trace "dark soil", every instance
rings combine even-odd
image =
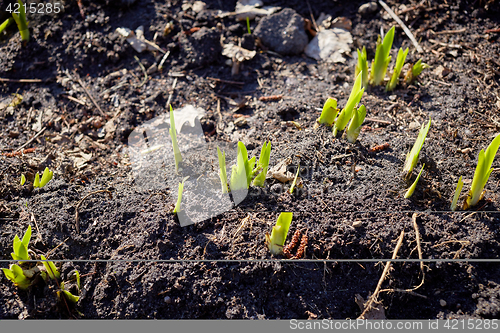
[[[84,18],[76,1],[64,1],[63,13],[28,15],[32,39],[23,47],[14,24],[0,38],[0,77],[7,80],[0,81],[0,258],[8,268],[14,235],[22,235],[30,224],[34,230],[30,247],[37,255],[50,253],[52,261],[65,260],[63,274],[77,268],[82,276],[81,298],[74,310],[57,302],[54,285],[35,284],[27,291],[20,291],[0,273],[0,318],[252,318],[256,319],[325,318],[356,318],[361,312],[354,299],[357,293],[366,299],[374,291],[385,265],[380,262],[354,262],[334,260],[391,259],[400,233],[406,232],[397,259],[419,259],[412,216],[416,211],[423,259],[450,259],[425,263],[425,283],[413,293],[400,291],[418,286],[423,278],[418,261],[395,262],[382,288],[394,290],[379,294],[388,319],[405,318],[500,317],[500,264],[486,261],[500,259],[500,157],[495,160],[484,198],[470,211],[450,212],[450,204],[459,175],[465,179],[463,194],[469,189],[480,149],[485,149],[500,129],[500,55],[499,32],[486,32],[500,27],[499,5],[490,1],[449,1],[388,3],[410,27],[425,52],[420,55],[397,25],[393,49],[410,46],[409,63],[421,58],[430,66],[414,84],[386,93],[382,87],[371,88],[362,98],[368,117],[356,144],[332,136],[329,127],[313,128],[326,99],[331,96],[344,106],[354,80],[354,60],[349,57],[345,64],[327,64],[302,56],[282,56],[265,50],[243,64],[235,76],[221,54],[220,40],[236,41],[246,33],[246,24],[229,17],[219,18],[217,10],[234,11],[235,1],[205,1],[207,10],[197,13],[182,7],[182,1],[141,1],[128,5],[118,5],[112,1],[81,1]],[[290,172],[300,163],[302,184],[291,196],[285,191],[291,186],[269,178],[263,189],[251,187],[247,198],[231,211],[183,228],[172,211],[178,189],[174,187],[159,191],[137,187],[127,149],[129,134],[137,127],[166,112],[169,97],[174,109],[190,103],[207,111],[200,123],[210,144],[244,142],[251,156],[258,155],[264,140],[272,141],[271,166],[291,157]],[[369,59],[373,58],[380,27],[387,31],[395,22],[381,9],[363,18],[357,11],[362,1],[310,1],[313,15],[317,19],[322,12],[352,20],[353,50],[366,45]],[[299,229],[307,232],[308,242],[303,261],[281,262],[272,257],[263,241],[281,211],[295,212],[289,235]],[[415,170],[427,165],[413,196],[407,200],[402,197],[417,173],[406,183],[401,174],[406,154],[411,148],[421,125],[431,117],[433,121]],[[138,53],[115,31],[119,26],[134,29],[143,24],[146,38],[170,53],[162,71],[153,70],[165,55],[159,51]],[[31,184],[35,173],[49,167],[55,178],[40,190],[18,183],[23,173]],[[305,1],[268,1],[264,4],[293,9],[306,19],[312,16]],[[107,189],[113,194],[100,193],[90,196],[79,207],[79,231],[74,217],[77,204],[87,193]],[[9,156],[39,132],[39,136],[23,148],[36,148],[35,152]],[[247,105],[235,112],[232,100],[248,97]],[[18,106],[7,107],[18,93],[24,98]],[[283,94],[283,99],[265,102],[258,98]],[[163,28],[172,20],[174,29],[165,37]],[[389,148],[373,153],[370,148],[387,143]],[[143,85],[144,73],[134,55],[149,73]],[[238,117],[244,117],[246,125],[235,124]],[[21,79],[38,79],[42,82],[17,82]],[[85,88],[101,109],[86,95]]]

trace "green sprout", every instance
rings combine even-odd
[[[406,179],[410,175],[418,160],[419,154],[423,145],[431,124],[431,118],[426,127],[423,123],[422,125],[417,138],[412,149],[408,154],[406,158],[405,164],[403,170]]]
[[[320,124],[326,125],[331,127],[339,111],[337,107],[337,100],[333,98],[328,98],[323,107],[322,113],[321,114],[317,121]]]
[[[226,166],[225,153],[221,152],[220,148],[218,146],[217,148],[218,156],[220,172],[219,173],[220,179],[221,181],[222,193],[228,193],[227,179]]]
[[[179,183],[178,192],[178,196],[177,200],[173,213],[179,213],[181,210],[181,205],[182,197],[184,186],[185,181],[190,177],[188,176],[184,178],[183,178],[182,182]]]
[[[264,185],[268,169],[270,159],[271,147],[271,142],[269,141],[268,143],[264,142],[263,146],[262,146],[259,158],[256,169],[253,170],[253,173],[257,173],[260,169],[261,171],[257,175],[253,181],[253,185],[255,186],[264,187]]]
[[[300,168],[300,164],[299,163],[297,170],[297,171],[291,186],[288,193],[293,194],[293,192],[294,188],[295,188],[299,173]]]
[[[43,266],[44,266],[47,273],[51,279],[55,280],[60,278],[60,273],[57,269],[55,265],[52,261],[48,261],[43,255],[40,255],[42,261],[43,259]]]
[[[408,71],[406,75],[405,76],[405,82],[408,84],[412,82],[420,75],[423,70],[430,67],[428,64],[422,63],[422,59],[419,59]]]
[[[390,52],[394,39],[395,27],[393,26],[387,33],[384,38],[382,42],[380,35],[378,38],[375,56],[371,66],[370,83],[373,85],[381,85],[384,79],[387,69],[389,63],[391,59]]]
[[[20,184],[21,186],[25,184],[26,180],[26,178],[24,174],[21,175],[21,180]]]
[[[423,170],[424,170],[425,164],[426,163],[424,163],[417,177],[413,183],[407,191],[404,196],[405,199],[410,198],[413,194],[415,189]]]
[[[466,199],[463,205],[464,210],[474,206],[483,198],[484,194],[484,188],[488,180],[490,175],[493,170],[491,167],[496,154],[500,146],[500,133],[493,140],[484,152],[483,148],[479,153],[477,164],[470,190]]]
[[[367,89],[368,85],[368,69],[367,54],[366,49],[364,46],[361,52],[357,48],[358,60],[358,61],[355,68],[355,76],[362,72],[363,73],[362,78],[362,84],[363,88]]]
[[[176,171],[177,173],[179,170],[179,165],[182,161],[182,158],[178,144],[177,137],[177,135],[175,127],[174,114],[172,106],[170,104],[170,127],[169,132],[171,137],[173,148],[175,161]]]
[[[351,93],[349,98],[344,109],[340,113],[334,125],[333,134],[335,137],[338,132],[344,130],[344,129],[351,118],[354,107],[359,103],[364,92],[364,88],[361,87],[362,81],[362,77],[363,73],[361,71],[356,78],[355,82],[351,91]]]
[[[18,0],[18,2],[20,6],[19,10],[19,14],[12,12],[12,15],[17,25],[21,35],[21,37],[24,42],[28,42],[30,38],[30,35],[28,27],[28,23],[26,19],[26,11],[24,3],[20,0]]]
[[[28,247],[31,237],[32,232],[31,231],[31,226],[28,226],[28,228],[23,237],[22,242],[16,233],[13,243],[13,253],[11,253],[13,260],[30,260],[30,258],[28,254]]]
[[[455,211],[457,207],[457,203],[461,192],[464,184],[462,180],[462,176],[461,175],[458,181],[453,199],[450,209],[452,210],[450,211]]]
[[[293,216],[293,213],[289,212],[284,212],[279,215],[276,224],[272,229],[271,236],[267,231],[265,236],[266,240],[266,243],[272,255],[277,255],[282,253],[284,244],[286,239]]]
[[[237,155],[237,165],[233,166],[231,176],[230,182],[230,186],[232,191],[243,189],[248,189],[252,180],[254,175],[258,170],[254,170],[256,160],[256,156],[249,160],[247,150],[245,146],[242,142],[238,142]]]
[[[356,140],[361,130],[361,126],[365,118],[366,114],[366,109],[364,105],[362,105],[358,108],[360,109],[354,108],[353,115],[352,119],[348,127],[346,137],[347,135],[347,140],[351,143],[355,143]]]
[[[46,167],[42,175],[42,176],[41,180],[39,174],[37,171],[35,178],[35,180],[33,186],[34,187],[42,188],[43,187],[53,178],[53,172],[48,169],[48,167]]]
[[[407,48],[403,51],[401,47],[398,52],[397,58],[393,74],[390,80],[387,84],[386,87],[386,91],[390,91],[394,90],[396,86],[399,81],[399,77],[401,73],[404,63],[409,51],[409,48]]]
[[[248,16],[247,15],[246,21],[248,34],[251,35],[250,20]]]
[[[25,276],[22,268],[16,264],[11,264],[13,265],[10,265],[9,269],[5,268],[2,268],[3,271],[6,277],[14,283],[14,285],[23,290],[27,289],[30,285],[31,283],[29,279]]]
[[[24,3],[20,0],[18,0],[18,4],[20,5],[19,10],[19,14],[12,12],[12,17],[4,21],[0,26],[0,33],[4,31],[11,23],[15,21],[17,25],[21,35],[21,37],[24,42],[28,42],[30,38],[30,35],[28,27],[28,23],[26,19],[26,11]]]

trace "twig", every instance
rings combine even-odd
[[[386,124],[388,125],[393,123],[390,121],[383,120],[372,118],[367,117],[366,116],[365,121],[377,122],[378,123]],[[397,105],[396,103],[395,105]]]
[[[384,1],[380,0],[378,2],[401,27],[406,34],[408,36],[415,47],[418,53],[422,53],[424,52],[422,48],[418,43],[414,36],[407,26],[404,23],[390,8]]]
[[[466,28],[461,28],[463,29],[453,30],[446,30],[435,32],[432,31],[432,33],[436,35],[443,34],[450,34],[461,33],[466,32]]]
[[[147,82],[148,76],[145,68],[138,57],[134,55],[135,60],[137,61],[140,67],[143,72],[144,76],[145,76],[143,81],[137,86],[135,86],[135,88],[139,88],[141,87]]]
[[[235,231],[232,238],[236,237],[240,230],[242,230],[242,229],[250,219],[251,215],[249,214],[248,216],[242,219],[242,222],[238,229]]]
[[[170,54],[170,51],[168,51],[163,57],[160,62],[158,68],[161,71],[163,69],[163,65],[166,60]]]
[[[414,213],[412,216],[413,226],[414,226],[416,238],[418,255],[420,260],[424,259],[423,258],[421,247],[420,239],[420,235],[416,219],[417,219],[418,214]],[[424,283],[425,277],[424,266],[423,261],[420,261],[420,267],[422,274],[422,280],[420,284],[411,290],[412,291],[413,291],[421,287]]]
[[[19,151],[25,147],[30,144],[37,138],[45,131],[47,127],[45,125],[38,133],[24,144],[15,150],[17,151],[15,152]]]
[[[171,92],[170,91],[169,95],[166,106],[167,113],[168,112],[172,97],[173,97],[174,91],[175,90],[178,78],[176,77],[175,77],[172,85]]]
[[[395,288],[393,289],[384,289],[379,291],[379,293],[384,292],[396,292],[407,293],[414,296],[420,297],[426,299],[428,299],[428,297],[424,295],[414,292],[411,290],[405,289],[401,289]]]
[[[380,278],[374,292],[366,304],[363,313],[357,318],[360,319],[364,319],[366,314],[371,308],[373,303],[375,303],[379,293],[380,293],[381,286],[385,279],[388,273],[391,266],[391,261],[387,262],[381,277]],[[392,259],[396,259],[397,255],[398,252],[402,244],[403,239],[404,235],[404,229],[401,233],[396,246],[393,253],[392,258]]]
[[[48,258],[53,251],[54,251],[62,245],[66,243],[65,242],[71,237],[67,237],[67,238],[54,248],[52,249],[48,252],[47,251],[46,257]]]
[[[0,82],[4,82],[19,83],[41,83],[44,81],[40,79],[16,79],[0,78]]]
[[[429,43],[430,42],[437,45],[446,47],[451,48],[462,49],[462,46],[457,44],[449,44],[437,41],[433,39],[429,39]]]
[[[145,204],[155,195],[161,195],[165,198],[166,197],[164,193],[158,192],[154,193],[151,193],[149,197],[148,197],[144,203]]]
[[[62,94],[62,96],[72,101],[82,105],[85,106],[86,106],[86,103],[78,99],[68,95],[64,94]]]
[[[207,77],[207,79],[217,82],[230,84],[239,85],[245,85],[245,83],[243,82],[237,81],[233,81],[221,79],[217,78]]]
[[[89,193],[79,201],[75,208],[75,223],[77,232],[79,233],[79,219],[80,221],[78,210],[80,206],[83,202],[85,199],[94,194],[105,192],[109,194],[110,199],[112,199],[112,196],[111,191],[107,190],[96,190],[98,191],[91,192]]]
[[[37,222],[33,213],[31,213],[31,221],[33,221],[37,230],[37,240],[40,239],[38,240],[42,241],[40,230],[39,230]]]
[[[492,29],[488,29],[484,31],[485,34],[490,33],[498,33],[500,32],[500,28],[496,28]]]
[[[101,114],[101,115],[105,117],[106,116],[105,114],[100,107],[96,102],[89,92],[80,78],[77,78],[78,83],[81,85],[87,95],[91,100],[93,104],[94,104]]]
[[[310,17],[311,15],[312,22],[316,30],[316,32],[319,32],[319,29],[314,17],[313,14],[309,1],[310,0],[306,0],[307,5],[310,12]]]

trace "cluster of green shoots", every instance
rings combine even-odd
[[[12,17],[4,21],[0,26],[0,33],[2,33],[9,25],[15,21],[18,27],[23,42],[28,42],[30,38],[30,35],[28,27],[28,23],[26,19],[26,11],[24,3],[20,0],[18,0],[19,8],[19,13],[12,12]]]
[[[219,174],[222,192],[224,194],[229,192],[229,190],[234,191],[248,189],[250,185],[264,187],[269,165],[271,149],[271,142],[264,142],[260,154],[258,162],[255,156],[250,159],[248,157],[248,152],[245,146],[242,142],[238,142],[237,151],[237,164],[232,166],[230,179],[228,188],[226,165],[226,159],[225,152],[223,152],[217,147],[219,166]],[[185,177],[179,185],[178,192],[178,198],[173,212],[178,213],[181,209],[182,194],[184,187],[184,182],[189,177]],[[177,140],[174,141],[175,133],[173,136],[174,151],[179,151],[179,158],[182,160],[179,149],[177,145]],[[178,164],[176,157],[176,166]],[[175,132],[175,128],[171,134]]]
[[[264,185],[269,164],[271,148],[271,142],[264,142],[260,154],[258,162],[255,156],[249,159],[247,150],[245,146],[242,142],[238,142],[237,153],[237,164],[232,166],[229,186],[231,191],[235,191],[244,189],[248,189],[252,183],[254,186],[263,187]],[[219,158],[220,176],[223,193],[227,193],[227,185],[225,156],[218,148]]]
[[[45,186],[53,177],[53,171],[51,171],[46,167],[42,175],[41,180],[38,171],[35,176],[35,181],[34,179],[33,187],[37,188],[41,188]],[[21,177],[21,183],[20,181],[21,186],[25,184],[26,180],[26,178],[24,174],[22,174]]]
[[[40,257],[41,262],[27,262],[32,260],[29,254],[28,246],[31,239],[31,226],[29,226],[22,239],[22,240],[16,235],[13,242],[13,253],[11,253],[12,259],[18,261],[19,264],[11,264],[9,268],[2,268],[3,271],[6,277],[13,282],[15,286],[22,290],[28,289],[36,279],[37,276],[41,276],[46,283],[50,279],[55,281],[59,286],[58,296],[61,300],[64,294],[65,299],[73,303],[78,302],[79,296],[74,295],[69,291],[65,289],[65,281],[58,282],[61,275],[53,262],[47,260],[42,254]],[[76,281],[77,290],[79,293],[80,287],[80,277],[79,272],[75,270],[73,276]],[[66,281],[67,283],[71,281]]]
[[[355,71],[356,75],[359,73],[363,73],[362,80],[362,86],[366,89],[369,84],[373,86],[382,85],[384,81],[391,58],[390,53],[394,39],[395,27],[392,27],[387,33],[383,39],[379,35],[377,43],[375,57],[372,61],[370,74],[368,76],[368,65],[366,49],[364,46],[362,50],[357,50],[358,56],[358,60]],[[396,63],[391,77],[386,85],[386,91],[393,91],[399,82],[400,84],[400,76],[409,50],[407,47],[404,51],[401,47],[398,52]],[[428,65],[419,60],[409,68],[402,81],[407,84],[413,82],[424,69],[429,67]]]
[[[333,98],[328,98],[324,106],[321,114],[317,121],[320,124],[331,126],[333,125],[333,135],[335,136],[347,127],[346,136],[349,142],[354,143],[360,133],[361,127],[366,115],[366,109],[364,105],[357,106],[361,99],[365,89],[362,86],[363,71],[357,75],[348,100],[345,107],[344,107],[339,114],[339,109],[337,107],[337,100]]]
[[[431,122],[430,118],[427,125],[423,124],[422,125],[417,138],[413,146],[411,151],[407,154],[406,159],[403,170],[404,177],[407,179],[411,176],[412,172],[418,161],[419,155],[424,143],[426,137],[430,128]],[[416,188],[416,186],[424,169],[425,165],[424,163],[418,175],[413,183],[409,188],[403,197],[408,198],[412,196]]]
[[[465,210],[476,205],[484,196],[485,193],[484,188],[493,170],[492,165],[496,154],[500,146],[500,133],[492,141],[485,151],[483,149],[479,152],[477,165],[475,171],[471,186],[466,199],[464,201],[462,208]],[[460,177],[455,192],[451,207],[452,212],[456,210],[458,199],[463,186],[462,177]]]

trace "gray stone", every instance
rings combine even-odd
[[[366,16],[372,14],[378,10],[378,6],[377,2],[372,1],[374,2],[369,2],[364,4],[359,7],[358,12],[360,14],[363,16]]]
[[[309,41],[304,28],[304,19],[292,9],[287,8],[282,11],[267,17],[263,17],[254,31],[254,34],[259,37],[263,44],[271,50],[284,55],[294,55],[302,53]]]

